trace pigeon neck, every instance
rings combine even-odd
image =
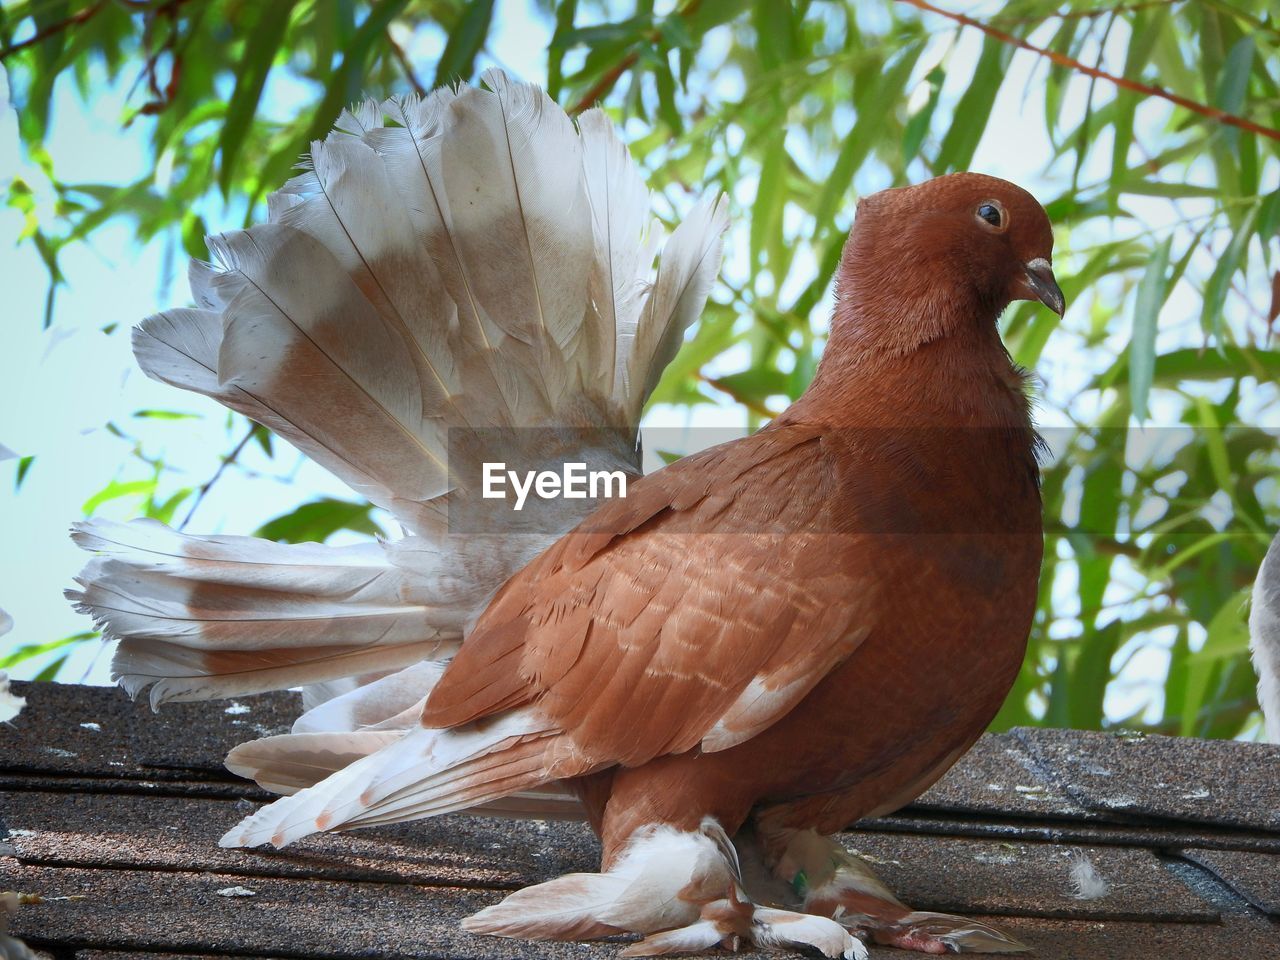
[[[966,323],[953,315],[934,317],[935,336],[907,349],[891,349],[867,332],[873,318],[849,314],[847,301],[836,311],[828,343],[814,380],[805,395],[793,406],[794,419],[854,426],[963,426],[1031,429],[1024,373],[1013,364],[999,338],[993,308],[988,319],[975,323],[971,312]],[[878,328],[905,323],[900,316],[879,321]]]

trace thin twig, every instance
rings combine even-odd
[[[638,53],[633,51],[616,64],[600,77],[568,112],[571,115],[576,115],[588,109],[601,99],[609,92],[619,79],[638,59]]]
[[[1272,139],[1280,141],[1280,131],[1209,105],[1187,98],[1158,86],[1143,83],[1097,69],[1059,52],[1035,46],[1024,39],[1000,30],[963,14],[939,8],[926,0],[898,0],[923,11],[937,14],[961,25],[974,28],[1001,42],[1023,49],[1087,76],[1105,80],[1124,89],[1165,100],[1206,118]]]
[[[184,520],[176,528],[180,531],[185,529],[206,496],[228,467],[235,462],[259,428],[257,424],[251,424],[249,430],[230,453],[224,458],[211,478],[201,486],[193,503]]]
[[[1050,19],[1055,19],[1061,21],[1077,19],[1091,19],[1114,14],[1136,12],[1154,7],[1167,6],[1184,1],[1182,0],[1145,0],[1145,2],[1122,3],[1112,6],[1078,10],[1056,11],[1043,14],[1014,17],[993,17],[990,22],[994,24],[1013,24],[1040,23]]]
[[[404,49],[393,37],[389,29],[385,34],[386,40],[405,77],[419,96],[426,96],[428,91],[424,84],[418,78]]]
[[[73,26],[87,21],[103,9],[107,4],[107,0],[99,0],[95,3],[61,21],[47,25],[25,40],[16,43],[0,51],[0,62],[17,52],[37,44],[48,38]]]
[[[567,112],[571,115],[576,115],[592,107],[610,91],[624,73],[636,63],[639,57],[639,51],[633,50],[601,76]],[[691,0],[684,7],[676,12],[675,16],[685,18],[694,14],[701,4],[701,0]],[[646,39],[653,44],[661,40],[661,32],[655,29],[647,34]]]
[[[1079,179],[1088,150],[1089,139],[1088,134],[1093,115],[1094,94],[1097,80],[1097,76],[1091,76],[1088,85],[1085,112],[1079,130],[1079,136],[1076,149],[1076,161],[1073,169],[1071,190],[1074,195],[1079,193]],[[1108,39],[1117,17],[1113,14],[1108,20],[1098,47],[1098,53],[1093,69],[1100,69],[1105,54]],[[1093,26],[1091,23],[1086,32],[1086,38],[1091,38]]]
[[[759,402],[745,396],[738,390],[718,379],[709,377],[698,371],[696,378],[728,396],[736,402],[763,417],[770,419],[777,417],[778,413]]]

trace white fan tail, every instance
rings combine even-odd
[[[135,330],[135,356],[152,378],[212,397],[284,437],[404,525],[408,538],[361,550],[235,542],[245,557],[225,558],[233,538],[182,538],[167,561],[143,543],[81,533],[81,544],[105,553],[87,566],[72,597],[121,642],[116,671],[131,692],[152,684],[153,701],[234,695],[305,684],[311,706],[449,649],[502,583],[592,509],[590,499],[562,499],[537,515],[509,512],[494,526],[463,528],[458,517],[493,517],[492,502],[480,503],[481,462],[506,459],[512,469],[544,469],[548,461],[583,463],[587,470],[639,474],[637,434],[642,406],[704,301],[720,257],[724,202],[702,202],[665,245],[638,170],[602,112],[589,110],[576,124],[542,90],[491,70],[482,85],[363,105],[344,114],[328,138],[313,143],[305,169],[269,199],[267,223],[209,238],[212,263],[191,264],[193,306],[149,317]],[[498,444],[456,438],[487,436],[501,428]]]
[[[281,434],[420,535],[442,532],[450,495],[478,478],[469,450],[452,451],[466,462],[449,464],[450,428],[616,428],[623,436],[603,443],[579,438],[587,463],[638,472],[635,433],[642,405],[703,304],[719,263],[724,201],[701,202],[672,236],[654,270],[663,237],[638,170],[602,112],[588,110],[577,126],[541,89],[490,70],[481,86],[365,105],[344,115],[330,137],[312,144],[309,167],[269,199],[269,223],[208,239],[215,264],[194,263],[189,274],[197,309],[176,309],[146,320],[136,333],[135,352],[144,370],[157,379],[212,396]]]

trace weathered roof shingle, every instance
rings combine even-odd
[[[613,957],[619,944],[533,944],[473,937],[458,928],[458,920],[513,888],[571,871],[596,869],[597,844],[583,825],[448,817],[394,828],[310,838],[284,851],[220,850],[215,841],[265,793],[225,772],[220,759],[238,741],[285,730],[298,707],[292,695],[258,697],[235,704],[167,705],[157,718],[113,689],[23,684],[29,707],[12,727],[0,729],[0,888],[41,895],[43,902],[21,907],[12,931],[60,960],[164,960],[164,956],[366,958]],[[1040,730],[988,736],[926,796],[895,816],[857,825],[843,837],[913,907],[980,916],[1024,940],[1045,960],[1202,960],[1207,957],[1252,960],[1280,956],[1280,749],[1258,745]],[[1068,868],[1083,855],[1111,885],[1103,898],[1075,899]],[[902,952],[876,949],[876,958],[904,957]],[[252,896],[223,895],[236,887]]]

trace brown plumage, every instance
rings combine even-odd
[[[809,944],[830,955],[858,956],[861,947],[832,923],[755,905],[726,838],[758,836],[760,857],[800,897],[800,910],[840,917],[845,926],[915,950],[1016,950],[1020,946],[981,924],[911,912],[822,835],[905,804],[927,788],[972,744],[997,711],[1021,663],[1034,608],[1042,549],[1036,449],[1022,376],[1000,343],[995,320],[1011,299],[1038,299],[1061,313],[1063,301],[1049,267],[1053,236],[1043,208],[1021,188],[986,176],[958,174],[864,199],[840,264],[830,340],[814,382],[801,399],[757,435],[691,456],[633,484],[626,499],[607,503],[508,581],[483,613],[424,705],[418,730],[313,789],[268,808],[228,835],[229,843],[286,842],[309,831],[429,815],[568,780],[604,844],[602,874],[569,877],[520,892],[469,922],[476,931],[520,936],[582,937],[627,930],[650,934],[632,953],[674,952],[747,937],[761,944]]]
[[[733,834],[753,809],[780,826],[832,832],[863,816],[894,809],[921,793],[974,741],[999,707],[1021,663],[1035,601],[1042,550],[1035,448],[1021,376],[1000,344],[994,320],[1009,299],[1022,294],[1020,264],[1050,255],[1052,236],[1040,206],[1025,192],[990,178],[964,174],[864,200],[843,261],[831,339],[814,384],[785,414],[754,436],[692,456],[635,484],[629,498],[605,506],[506,584],[478,622],[423,711],[425,727],[453,727],[529,703],[561,733],[547,749],[572,777],[606,767],[611,797],[590,804],[606,839],[606,864],[641,823],[664,822],[690,829],[712,814]],[[1003,234],[977,222],[980,203],[1001,198],[1012,223]],[[758,678],[763,695],[751,702],[749,684]]]

